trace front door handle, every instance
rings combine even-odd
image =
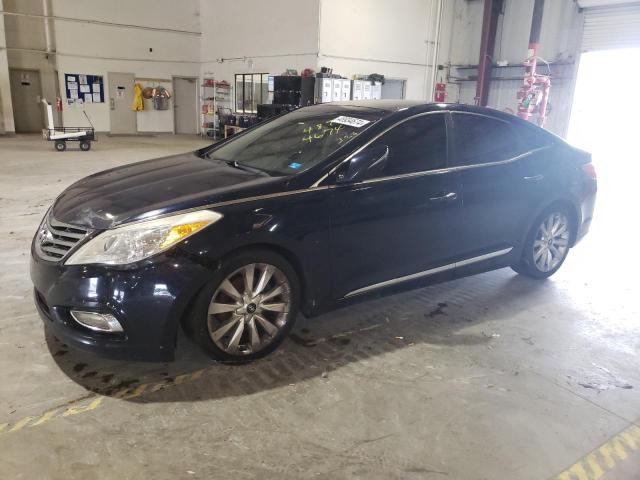
[[[443,195],[433,197],[429,197],[429,201],[434,202],[439,202],[437,203],[444,202],[450,202],[456,200],[458,196],[456,192],[450,192]]]
[[[538,182],[544,179],[544,175],[540,174],[532,176],[527,176],[523,177],[524,180],[530,182]]]

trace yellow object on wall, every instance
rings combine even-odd
[[[144,110],[144,106],[142,94],[142,86],[138,83],[137,82],[134,86],[134,97],[133,101],[132,108],[135,111],[142,111]]]

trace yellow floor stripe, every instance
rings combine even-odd
[[[616,466],[627,459],[632,452],[636,452],[640,450],[640,426],[633,424],[613,437],[602,445],[590,452],[573,465],[555,477],[556,480],[599,480],[606,472],[614,470]]]
[[[22,430],[25,426],[33,427],[40,426],[56,418],[67,417],[92,411],[100,407],[106,397],[115,399],[126,400],[139,397],[145,394],[157,392],[164,389],[178,385],[195,381],[202,377],[202,375],[216,366],[212,366],[189,373],[167,378],[160,382],[141,384],[134,388],[123,388],[113,393],[109,397],[97,395],[88,403],[79,403],[76,405],[71,405],[64,409],[59,408],[47,412],[39,416],[28,416],[21,419],[12,424],[4,423],[0,425],[0,436]]]

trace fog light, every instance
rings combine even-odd
[[[113,315],[94,312],[78,311],[73,310],[70,312],[73,319],[78,323],[94,331],[107,332],[122,332],[123,328],[118,321]]]

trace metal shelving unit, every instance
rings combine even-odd
[[[201,128],[201,135],[216,139],[219,137],[219,117],[218,112],[219,108],[231,108],[231,85],[226,82],[217,82],[214,77],[203,77],[200,89],[200,106]]]
[[[200,86],[200,114],[201,136],[209,137],[213,139],[217,139],[216,104],[216,93],[215,95],[216,83],[214,77],[203,77]]]

